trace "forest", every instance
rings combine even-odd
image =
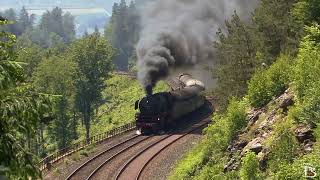
[[[212,123],[204,130],[204,139],[180,160],[168,179],[304,179],[304,164],[311,164],[320,176],[320,97],[320,4],[320,0],[261,0],[248,19],[244,19],[235,11],[229,19],[225,21],[225,30],[220,29],[216,34],[217,40],[213,42],[211,48],[215,50],[217,58],[213,60],[212,75],[219,82],[215,90],[205,93],[216,98],[216,111],[212,117]],[[82,139],[88,139],[92,136],[133,120],[134,115],[133,102],[145,94],[136,80],[114,74],[115,71],[137,72],[135,46],[139,39],[140,19],[136,3],[144,3],[144,1],[126,3],[125,0],[114,4],[111,20],[102,34],[97,28],[93,34],[86,33],[80,38],[76,38],[74,18],[70,13],[65,13],[58,7],[43,14],[39,23],[35,23],[34,17],[23,8],[20,12],[10,9],[0,13],[0,172],[0,176],[16,179],[41,178],[41,173],[38,166],[39,160],[54,152]],[[272,113],[276,122],[270,125],[272,132],[262,144],[268,155],[267,161],[262,161],[258,153],[250,150],[242,154],[228,151],[229,147],[239,139],[249,140],[255,136],[255,132],[251,132],[248,119],[250,112],[263,111],[267,115]],[[301,143],[295,136],[295,131],[302,125],[310,129],[312,137],[308,144]],[[287,93],[292,94],[294,103],[285,110],[280,108],[274,111],[279,97]],[[231,154],[238,163],[237,168],[231,170],[225,169]],[[168,91],[167,84],[160,82],[157,86],[155,92]],[[306,151],[306,145],[313,145]],[[263,121],[265,117],[260,117],[258,121]]]
[[[65,13],[58,7],[43,14],[39,23],[35,23],[34,16],[29,14],[24,7],[17,13],[13,8],[0,13],[1,20],[0,29],[1,42],[0,65],[0,110],[1,122],[0,175],[4,175],[10,179],[26,179],[30,177],[40,177],[41,175],[38,165],[39,160],[54,152],[82,139],[88,139],[95,134],[104,132],[111,128],[124,124],[132,119],[135,109],[131,107],[135,100],[142,96],[143,92],[139,87],[138,82],[125,77],[113,75],[113,71],[120,70],[128,71],[133,65],[129,66],[129,61],[133,61],[133,45],[137,41],[138,23],[134,1],[129,4],[124,1],[114,4],[112,21],[105,29],[105,34],[99,32],[97,28],[95,32],[91,34],[86,33],[80,38],[76,39],[74,17],[69,13]],[[130,89],[132,93],[136,92],[131,99],[127,98],[125,92]],[[118,112],[127,109],[127,117],[119,116]],[[159,84],[159,92],[167,89],[166,84]],[[122,96],[116,93],[117,91],[121,92]],[[132,92],[133,88],[137,90]]]
[[[219,111],[212,116],[212,124],[204,131],[205,139],[183,158],[172,173],[169,179],[308,179],[307,167],[313,168],[310,176],[319,175],[320,171],[320,139],[319,94],[320,85],[318,80],[320,72],[319,40],[320,30],[320,5],[320,0],[262,0],[251,16],[250,21],[242,20],[235,12],[231,19],[226,22],[227,32],[217,32],[218,40],[213,43],[219,57],[216,68],[215,75],[218,79],[219,85],[214,93],[219,100],[218,107]],[[310,135],[309,139],[300,139],[301,128]],[[285,105],[280,102],[286,98],[290,100]],[[255,125],[250,124],[255,116]],[[251,143],[256,143],[250,148],[246,149]],[[261,114],[256,117],[254,113]]]

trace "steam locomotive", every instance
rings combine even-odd
[[[181,86],[169,92],[163,92],[147,96],[140,100],[136,101],[135,105],[135,109],[140,111],[136,113],[136,125],[138,129],[137,134],[156,133],[160,131],[165,129],[172,124],[174,124],[178,119],[187,114],[194,111],[204,105],[205,101],[205,97],[199,94],[206,89],[202,82],[192,78],[192,76],[188,74],[181,74],[175,81]]]

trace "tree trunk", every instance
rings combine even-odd
[[[77,133],[77,122],[76,117],[76,113],[74,110],[73,115],[73,125],[72,123],[73,133],[72,131],[73,135],[72,137],[74,140],[78,138]]]
[[[86,132],[86,141],[89,142],[90,138],[90,110],[87,110],[84,115],[85,118],[84,121]]]

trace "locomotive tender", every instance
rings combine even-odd
[[[140,111],[136,113],[136,125],[138,130],[137,134],[151,133],[166,129],[170,124],[174,124],[178,119],[185,115],[194,111],[204,105],[205,101],[205,97],[199,93],[205,90],[205,86],[202,82],[192,78],[192,76],[188,74],[181,74],[177,80],[180,83],[181,87],[176,89],[169,92],[163,92],[151,95],[148,95],[142,99],[137,101],[135,105],[135,109]]]

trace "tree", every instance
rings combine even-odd
[[[22,46],[23,44],[23,47],[28,47],[24,45],[30,45],[30,44],[30,42],[42,47],[43,48],[50,48],[54,47],[58,45],[65,44],[65,43],[62,37],[53,32],[48,32],[44,30],[37,27],[31,30],[27,30],[23,35],[18,38],[19,42],[19,46],[21,42]],[[29,43],[29,44],[24,43],[27,42]]]
[[[139,28],[139,17],[136,8],[135,4],[132,0],[129,7],[128,7],[125,0],[123,0],[119,3],[121,4],[115,3],[113,7],[113,11],[110,23],[106,26],[105,31],[105,35],[107,39],[109,39],[112,44],[117,50],[117,54],[113,60],[118,69],[126,71],[128,70],[129,62],[130,58],[134,52],[134,47],[138,40]]]
[[[98,36],[100,36],[100,32],[98,27],[96,25],[94,29],[94,34]]]
[[[76,107],[83,117],[84,124],[86,129],[86,137],[89,141],[90,133],[90,128],[91,118],[93,114],[93,109],[97,103],[101,101],[102,97],[101,92],[104,86],[104,79],[108,77],[109,74],[112,69],[112,65],[111,60],[114,55],[114,50],[109,42],[99,36],[94,34],[85,37],[79,40],[72,44],[68,55],[72,61],[76,63],[78,67],[75,82],[76,91],[75,99],[76,103]]]
[[[41,29],[47,32],[53,32],[60,36],[60,37],[64,37],[63,22],[62,9],[57,7],[52,10],[53,11],[48,11],[42,15],[42,17],[40,21],[40,29]]]
[[[305,25],[310,26],[315,22],[318,23],[320,23],[320,1],[318,0],[301,0],[297,2],[296,2],[292,11],[292,15],[294,20],[298,25],[300,27]]]
[[[262,0],[260,5],[255,11],[253,17],[253,22],[257,27],[259,32],[261,32],[263,36],[264,43],[268,53],[266,56],[269,60],[265,63],[271,64],[276,58],[280,53],[295,54],[297,50],[301,36],[301,26],[296,26],[291,15],[292,10],[297,0]]]
[[[76,71],[76,67],[75,63],[64,58],[60,56],[53,56],[47,59],[46,59],[40,63],[35,72],[33,76],[33,83],[39,92],[43,92],[43,93],[60,95],[60,97],[55,105],[54,110],[56,117],[52,122],[49,127],[49,137],[51,141],[57,143],[59,149],[64,148],[71,143],[76,134],[72,118],[74,106],[74,85],[73,81]]]
[[[75,28],[74,18],[69,12],[67,13],[63,16],[63,24],[64,38],[65,42],[70,43],[75,39],[75,33],[76,35]]]
[[[19,36],[29,29],[32,28],[34,21],[34,16],[29,16],[29,15],[26,9],[23,7],[20,12],[17,18],[17,15],[14,9],[9,9],[7,10],[3,13],[0,14],[5,17],[9,20],[13,21],[14,23],[7,25],[6,26],[4,29],[9,32],[13,33],[14,35]]]
[[[35,69],[41,61],[43,56],[43,52],[39,46],[31,43],[32,44],[28,44],[28,46],[24,46],[27,48],[22,48],[17,51],[17,61],[26,63],[26,65],[24,65],[25,73],[27,77],[28,78],[30,79]]]
[[[129,6],[128,9],[128,33],[129,31],[128,51],[130,56],[134,55],[135,48],[134,48],[139,39],[140,27],[140,19],[136,5],[134,1],[131,1]]]
[[[17,36],[18,35],[20,35],[19,26],[18,28],[17,20],[17,16],[15,11],[13,11],[15,10],[11,8],[9,9],[5,11],[4,10],[3,17],[6,18],[8,21],[9,19],[12,23],[4,25],[0,28],[4,29],[7,32],[9,32]]]
[[[259,51],[263,45],[260,40],[259,33],[255,33],[255,29],[245,24],[240,20],[239,16],[235,13],[230,21],[226,21],[227,33],[225,34],[220,31],[217,34],[219,41],[215,42],[214,45],[217,50],[217,57],[215,75],[218,79],[218,86],[217,91],[219,95],[221,107],[226,107],[229,97],[241,97],[246,94],[247,90],[247,83],[255,71],[261,64],[263,57],[260,57],[261,52]]]
[[[26,9],[24,8],[26,7],[23,7],[20,12],[18,20],[19,31],[20,35],[28,29],[31,29],[33,25],[33,21],[32,17],[30,17]]]
[[[89,35],[89,34],[87,30],[87,28],[84,32],[83,38],[84,37],[90,36]]]
[[[61,8],[55,7],[52,11],[48,11],[42,15],[39,26],[40,29],[48,34],[53,33],[59,36],[63,39],[64,42],[69,43],[75,38],[75,29],[74,18],[70,13],[66,13],[64,16]]]
[[[29,86],[23,83],[24,79],[23,69],[20,64],[16,60],[16,53],[14,48],[15,36],[5,32],[0,32],[0,115],[1,119],[0,124],[0,177],[5,176],[10,179],[26,179],[31,178],[36,179],[40,177],[41,173],[35,164],[37,164],[36,158],[30,151],[31,146],[30,142],[35,136],[39,123],[49,118],[51,110],[50,105],[50,99],[44,95],[38,94],[31,90]],[[8,24],[8,21],[0,21],[0,26]]]

